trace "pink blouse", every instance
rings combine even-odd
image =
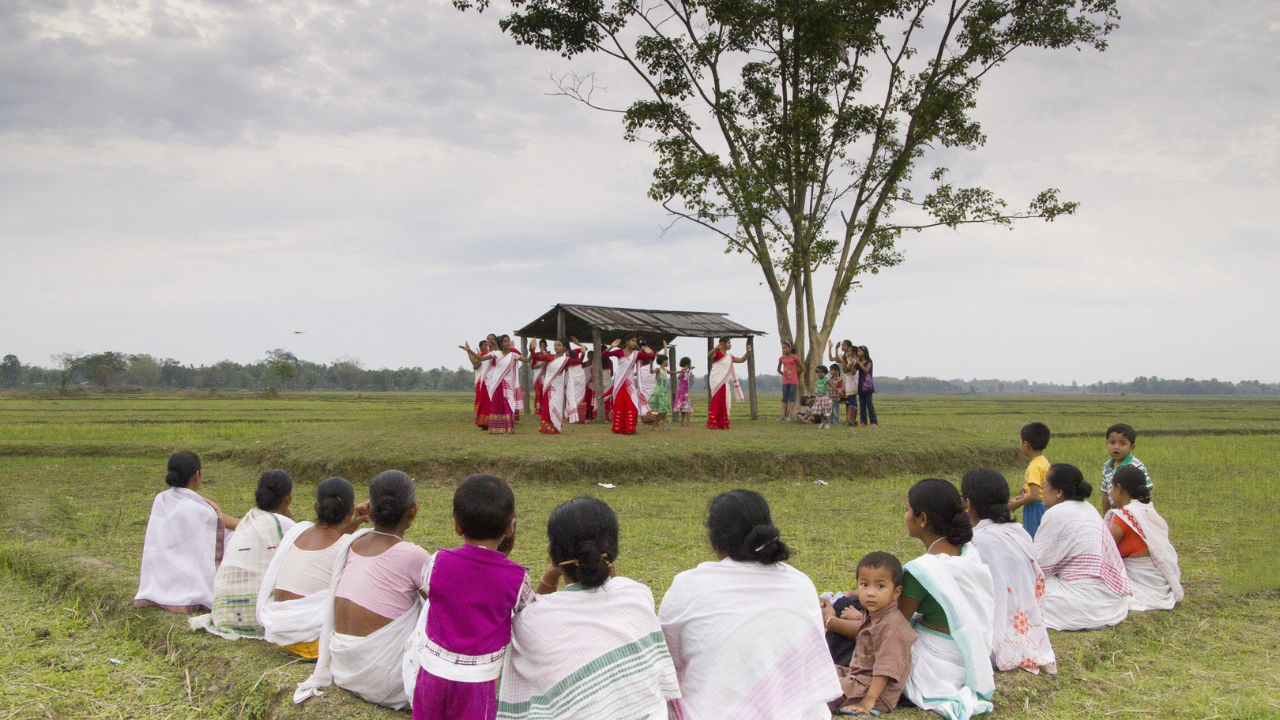
[[[336,588],[335,597],[346,599],[378,615],[393,620],[398,618],[413,607],[416,595],[423,584],[423,567],[430,557],[428,551],[410,542],[400,542],[379,555],[366,558],[352,551],[348,553],[343,573]]]

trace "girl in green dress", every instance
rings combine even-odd
[[[656,432],[667,421],[672,409],[667,363],[669,358],[665,355],[659,355],[655,361],[656,368],[654,372],[655,384],[649,398],[650,411],[655,415],[652,427]]]

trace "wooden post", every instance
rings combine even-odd
[[[605,404],[602,363],[603,344],[601,330],[597,327],[592,329],[592,338],[594,349],[591,370],[595,388],[595,399],[597,416],[602,422],[605,418]]]
[[[565,311],[561,307],[557,312],[557,339],[561,339],[566,338],[566,322]]]
[[[748,356],[747,354],[748,376],[748,385],[750,409],[750,416],[751,420],[759,420],[758,409],[756,380],[755,359],[753,348],[753,337],[748,336],[747,340]]]
[[[706,365],[707,375],[707,381],[706,379],[707,388],[708,408],[707,410],[709,418],[710,407],[712,399],[712,391],[709,371],[711,364],[710,354],[714,349],[716,344],[714,338],[708,336],[707,341],[708,357]]]
[[[673,409],[671,415],[675,416],[674,405],[677,387],[676,366],[676,347],[672,344],[668,344],[668,349],[667,353],[670,390],[670,398],[673,405]]]
[[[532,377],[529,363],[521,363],[520,373],[521,381],[522,397],[526,413],[532,413],[532,406],[530,402],[530,392],[532,388]],[[528,355],[528,339],[524,336],[520,336],[522,354]]]

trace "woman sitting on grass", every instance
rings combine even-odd
[[[739,489],[718,495],[710,504],[707,527],[718,562],[705,562],[676,576],[660,607],[659,618],[677,673],[684,705],[695,720],[721,720],[744,717],[778,720],[829,720],[828,702],[844,695],[825,642],[819,596],[810,578],[784,562],[792,553],[772,523],[768,504],[759,493]]]
[[[925,554],[905,564],[899,608],[915,629],[918,637],[912,648],[912,668],[903,693],[917,706],[953,720],[968,720],[971,716],[991,711],[995,686],[991,661],[992,643],[992,621],[995,605],[991,572],[971,542],[974,533],[960,494],[952,484],[942,479],[925,479],[909,489],[905,521],[909,535],[924,544]]]
[[[190,619],[192,629],[203,629],[227,639],[263,638],[263,629],[257,619],[256,604],[264,575],[283,537],[294,525],[290,511],[292,496],[292,480],[284,470],[268,470],[260,476],[255,493],[256,507],[249,510],[240,521],[238,528],[227,547],[224,558],[215,578],[212,614]]]
[[[1010,491],[1006,478],[994,469],[970,469],[962,476],[961,493],[974,528],[973,544],[992,574],[995,606],[992,663],[1001,672],[1021,668],[1037,675],[1042,667],[1050,674],[1057,674],[1056,658],[1044,624],[1043,596],[1045,577],[1038,564],[1032,538],[1020,523],[1014,521],[1008,506]]]
[[[1170,541],[1168,525],[1151,504],[1150,491],[1146,475],[1140,468],[1128,465],[1119,468],[1113,476],[1110,495],[1112,509],[1107,512],[1105,518],[1123,561],[1133,593],[1130,597],[1129,610],[1136,611],[1172,609],[1184,596],[1177,553]]]
[[[314,507],[318,522],[300,522],[286,533],[264,575],[257,601],[257,617],[264,631],[264,639],[283,648],[288,653],[307,659],[315,659],[318,654],[318,641],[322,628],[322,619],[333,598],[330,588],[334,564],[342,537],[353,532],[369,519],[369,503],[354,504],[354,487],[342,477],[331,477],[318,484]]]
[[[320,689],[335,683],[370,702],[398,710],[409,703],[402,671],[406,643],[414,629],[422,602],[423,569],[430,556],[426,550],[402,539],[418,512],[413,481],[403,472],[391,470],[378,474],[370,483],[370,514],[375,526],[340,538],[330,585],[334,598],[324,614],[316,667],[310,678],[298,686],[294,694],[295,704],[320,694]]]
[[[498,717],[507,719],[542,718],[593,720],[600,718],[668,718],[668,705],[681,697],[676,675],[654,608],[654,596],[648,587],[631,579],[616,576],[613,566],[618,554],[618,521],[609,505],[595,498],[582,497],[561,504],[549,515],[547,529],[550,564],[537,589],[540,599],[515,615],[511,645],[505,659],[499,689]],[[562,576],[567,586],[557,593],[556,589]]]
[[[170,456],[165,481],[171,488],[156,495],[147,525],[142,556],[139,588],[134,601],[134,607],[158,607],[169,612],[181,613],[206,612],[213,606],[215,573],[223,558],[225,544],[240,521],[223,513],[217,505],[197,494],[202,481],[201,462],[191,451],[179,451]]]
[[[1046,475],[1042,498],[1046,510],[1034,540],[1037,558],[1046,577],[1044,604],[1046,627],[1061,631],[1090,630],[1114,626],[1128,616],[1128,598],[1132,593],[1126,570],[1111,534],[1094,506],[1086,501],[1093,490],[1077,467],[1067,464],[1053,464]]]

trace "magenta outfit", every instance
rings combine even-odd
[[[412,706],[414,720],[493,720],[496,716],[496,678],[510,640],[513,614],[530,601],[532,592],[525,569],[499,552],[474,545],[464,545],[460,548],[439,550],[432,559],[426,591],[427,603],[425,662],[419,670]]]
[[[678,376],[675,400],[673,407],[673,412],[692,412],[692,407],[689,395],[690,379],[690,373],[687,372]]]

